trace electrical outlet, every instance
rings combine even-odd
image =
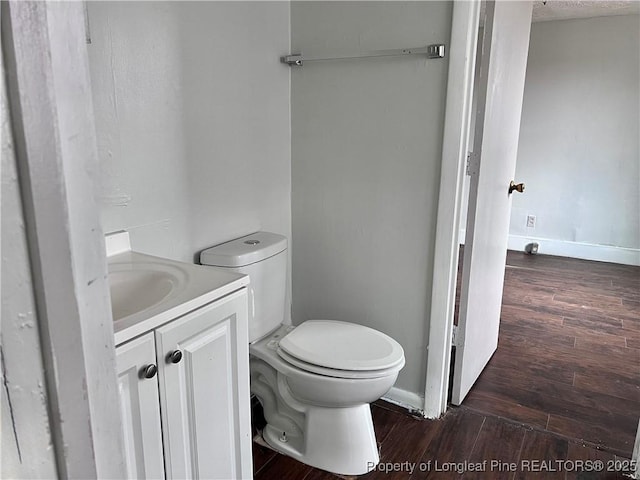
[[[529,228],[535,228],[536,220],[536,216],[534,215],[527,215],[526,222],[526,226]]]

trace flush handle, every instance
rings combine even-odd
[[[520,183],[516,184],[513,180],[510,183],[508,191],[510,195],[514,190],[522,194],[525,188],[525,187],[524,183]]]

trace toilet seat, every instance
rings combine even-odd
[[[395,340],[379,331],[363,326],[351,323],[329,320],[309,320],[294,329],[280,340],[277,351],[278,355],[287,362],[306,371],[332,377],[347,378],[378,378],[398,371],[404,364],[404,353],[402,348]]]
[[[366,371],[361,371],[337,369],[325,368],[302,361],[291,356],[278,347],[277,353],[280,358],[291,365],[307,372],[330,377],[349,379],[373,379],[395,374],[404,366],[404,359],[395,367],[386,369]]]

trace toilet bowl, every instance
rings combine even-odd
[[[403,349],[395,340],[379,331],[349,322],[330,320],[308,320],[296,327],[283,325],[286,277],[286,238],[273,233],[260,232],[202,251],[201,264],[205,264],[250,274],[250,361],[251,391],[261,402],[267,424],[263,431],[263,438],[273,448],[309,465],[342,475],[359,475],[369,471],[379,462],[378,449],[369,404],[384,395],[393,385],[405,362]]]
[[[335,328],[339,326],[352,326],[344,322],[310,320],[293,329],[283,325],[273,333],[250,346],[251,390],[259,398],[263,406],[267,425],[263,433],[264,439],[276,449],[312,466],[344,475],[358,475],[366,472],[379,462],[377,446],[369,404],[384,395],[394,383],[400,370],[404,364],[404,357],[400,346],[389,338],[396,355],[392,367],[366,370],[335,369],[307,362],[295,357],[289,357],[282,347],[290,337],[309,327]],[[367,330],[376,332],[361,326],[364,330],[362,345],[368,337]],[[327,354],[336,353],[327,348]]]

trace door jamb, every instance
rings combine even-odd
[[[632,454],[632,466],[633,470],[632,474],[632,478],[640,480],[640,419],[638,423],[638,428],[636,433],[636,437]]]
[[[459,248],[459,225],[461,212],[463,185],[471,120],[471,112],[480,11],[480,0],[454,2],[444,128],[442,160],[434,255],[434,268],[432,286],[424,404],[424,417],[437,418],[446,411],[449,379]]]
[[[88,60],[86,49],[84,11],[82,2],[26,2],[13,0],[2,3],[2,45],[7,77],[6,83],[24,213],[44,366],[49,417],[58,474],[62,478],[123,478],[125,474],[125,459],[122,441],[123,435],[116,376],[114,340],[103,233],[94,188],[99,173]]]

